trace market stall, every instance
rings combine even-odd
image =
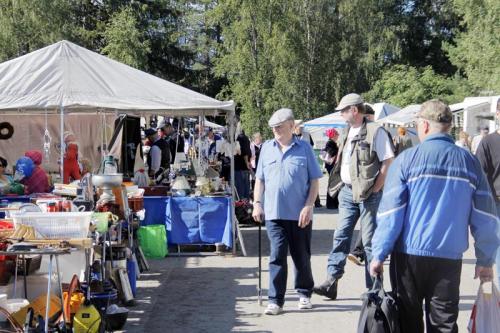
[[[108,125],[122,114],[137,116],[160,115],[167,117],[197,116],[201,124],[206,116],[225,115],[229,129],[228,140],[231,153],[234,146],[234,103],[218,101],[135,69],[66,41],[62,41],[26,55],[0,64],[0,114],[13,122],[22,118],[25,124],[38,115],[42,131],[36,134],[28,133],[30,147],[43,151],[48,156],[53,156],[53,147],[58,155],[59,166],[54,158],[48,160],[64,175],[65,133],[69,128],[75,135],[99,145],[90,147],[88,153],[83,146],[81,152],[89,156],[95,154],[95,167],[99,166],[99,171],[91,176],[91,183],[56,185],[53,196],[44,199],[35,194],[30,197],[30,210],[12,206],[6,202],[6,210],[17,210],[7,222],[12,226],[3,236],[11,245],[6,250],[15,257],[27,249],[63,249],[80,248],[75,252],[86,253],[80,266],[86,271],[75,275],[76,280],[86,281],[85,298],[92,300],[115,300],[118,296],[123,304],[130,304],[135,290],[136,268],[148,267],[136,241],[148,236],[147,232],[135,231],[141,214],[141,196],[161,185],[169,190],[158,199],[170,208],[160,212],[164,232],[167,227],[173,240],[180,242],[224,242],[235,251],[235,225],[231,183],[222,185],[213,175],[208,177],[209,170],[217,169],[217,162],[202,155],[203,140],[198,138],[198,150],[194,149],[185,159],[177,159],[161,182],[153,179],[148,187],[141,189],[124,180],[115,158],[124,148],[117,136],[125,135],[123,128],[116,130]],[[94,119],[94,126],[84,125],[80,132],[78,125],[71,125],[71,117],[82,117],[87,114]],[[86,197],[79,192],[94,184],[99,200],[94,206],[92,195]],[[97,306],[103,322],[115,313],[108,313],[110,301]],[[96,295],[89,283],[98,281],[105,295]],[[16,142],[2,140],[0,149],[16,147]],[[62,214],[73,214],[79,222],[70,224]],[[230,153],[230,179],[234,181],[234,159]],[[23,133],[21,126],[15,124],[11,138]],[[75,225],[80,226],[78,237],[70,232]],[[95,133],[82,133],[88,127],[95,129]],[[192,235],[192,225],[197,225],[199,231]],[[69,283],[63,264],[62,277]],[[149,199],[143,199],[147,215]],[[179,179],[190,185],[178,187]],[[16,312],[22,310],[25,304],[20,302]],[[8,156],[13,160],[25,152],[20,151],[17,156]],[[58,127],[54,126],[54,118],[58,121]],[[120,142],[110,146],[109,141]],[[19,241],[29,244],[21,247]],[[72,199],[77,193],[79,201]],[[51,300],[47,297],[47,309]]]
[[[99,114],[109,114],[116,115],[123,113],[144,116],[151,114],[161,114],[165,116],[199,116],[202,123],[206,115],[226,115],[230,132],[228,136],[232,145],[234,141],[234,124],[233,120],[234,110],[234,102],[221,102],[125,65],[66,41],[62,41],[13,60],[0,64],[0,113],[6,116],[11,115],[18,117],[24,115],[30,117],[35,114],[43,116],[47,114],[58,114],[60,119],[59,140],[61,148],[61,162],[64,145],[62,136],[66,128],[65,116],[75,114],[93,112]],[[100,137],[91,134],[85,137]],[[39,147],[44,148],[41,141]],[[104,149],[100,153],[104,155]]]

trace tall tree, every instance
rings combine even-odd
[[[462,26],[465,30],[459,33],[453,43],[447,44],[445,48],[448,52],[452,63],[458,67],[467,77],[470,83],[475,87],[476,91],[488,94],[500,94],[500,2],[495,0],[476,0],[472,1],[458,0],[454,0],[455,9],[462,17]]]
[[[437,98],[441,99],[448,103],[456,103],[463,100],[470,92],[470,86],[464,79],[457,76],[451,78],[435,73],[430,65],[421,69],[410,66],[396,65],[385,70],[380,80],[378,80],[370,91],[364,94],[365,100],[373,102],[384,101],[402,107],[412,104],[418,104],[430,99]]]
[[[401,64],[417,67],[431,66],[437,74],[453,75],[456,69],[450,61],[446,53],[443,49],[443,45],[447,43],[452,42],[459,28],[460,18],[453,9],[452,1],[446,0],[397,0],[398,4],[394,19],[400,20],[401,24],[401,28],[398,32],[398,37],[401,42]]]
[[[20,56],[65,38],[69,38],[74,28],[71,12],[72,7],[70,2],[63,0],[40,0],[36,1],[26,0],[2,0],[0,4],[0,62],[9,59]]]
[[[144,68],[147,59],[147,55],[150,51],[148,41],[144,41],[144,37],[141,31],[138,30],[137,24],[137,20],[133,11],[130,7],[122,7],[124,8],[112,16],[104,32],[104,36],[106,45],[102,50],[103,53],[116,60],[137,68]]]
[[[398,47],[394,32],[396,28],[388,18],[393,5],[391,1],[360,0],[348,1],[313,0],[265,1],[249,4],[245,1],[227,0],[220,2],[217,8],[223,32],[224,52],[217,62],[216,70],[219,75],[226,75],[229,81],[224,93],[237,101],[241,105],[243,122],[247,129],[264,129],[267,119],[276,108],[286,106],[294,108],[296,117],[310,118],[331,111],[343,94],[354,91],[365,92],[379,76],[382,68],[398,56]]]

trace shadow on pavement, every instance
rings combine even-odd
[[[129,318],[123,332],[231,332],[234,328],[243,329],[249,325],[243,318],[253,315],[236,310],[236,301],[243,298],[255,297],[256,293],[255,284],[245,284],[244,279],[254,279],[256,269],[250,268],[198,267],[196,261],[201,258],[193,257],[168,257],[163,260],[150,261],[152,270],[142,276],[138,283],[138,305],[130,308]],[[244,331],[251,332],[251,327]]]
[[[333,243],[333,238],[334,230],[332,225],[332,230],[327,230],[321,229],[312,231],[312,239],[311,252],[312,256],[321,255],[327,255],[330,253]],[[244,241],[248,257],[258,257],[258,227],[252,227],[250,228],[242,228],[241,231]],[[268,257],[270,252],[269,241],[266,232],[265,227],[262,227],[261,241],[262,243],[262,257]],[[353,248],[360,230],[354,230],[353,237],[351,244]]]

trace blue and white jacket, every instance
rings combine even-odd
[[[419,145],[400,154],[390,166],[377,216],[377,226],[372,241],[373,260],[383,261],[393,250],[412,255],[456,259],[461,259],[463,253],[468,247],[468,234],[469,226],[473,236],[477,265],[491,267],[499,242],[498,230],[500,222],[497,216],[495,204],[485,176],[478,160],[467,151],[455,145],[452,137],[446,134],[436,134],[428,137]]]

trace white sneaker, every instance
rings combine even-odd
[[[304,297],[300,297],[299,303],[298,304],[298,308],[301,309],[312,309],[312,304],[310,300],[310,298]]]
[[[278,305],[273,303],[269,303],[265,311],[263,312],[267,315],[276,315],[280,314],[283,310],[282,307],[278,306]]]

